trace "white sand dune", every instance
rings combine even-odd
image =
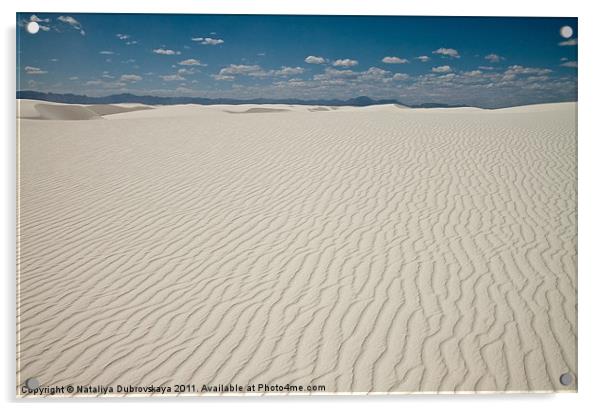
[[[563,103],[498,110],[460,109],[339,108],[313,113],[303,106],[171,106],[106,115],[103,121],[59,121],[84,116],[82,112],[21,102],[21,116],[51,118],[56,121],[21,120],[19,141],[18,384],[35,375],[43,385],[283,384],[324,384],[328,393],[371,392],[576,391],[576,383],[563,387],[558,380],[562,373],[577,373],[576,350],[576,103]],[[261,111],[258,115],[233,115],[225,111]],[[84,107],[99,117],[111,111]]]
[[[73,105],[63,105],[53,104],[37,103],[32,108],[37,114],[30,117],[25,117],[23,118],[53,120],[84,120],[101,119],[101,116],[85,106]]]
[[[133,111],[148,110],[154,108],[146,105],[118,105],[100,104],[95,105],[89,105],[85,107],[92,111],[101,116],[132,112]]]
[[[233,114],[250,114],[265,113],[269,113],[286,112],[291,111],[290,109],[276,108],[275,108],[253,107],[255,108],[250,108],[244,111],[240,111],[224,110],[225,112]]]
[[[119,104],[113,105],[106,104],[86,105],[66,104],[47,102],[41,102],[33,100],[19,100],[17,111],[18,118],[25,119],[52,120],[93,120],[102,119],[103,116],[142,110],[152,109],[153,107],[145,105]]]

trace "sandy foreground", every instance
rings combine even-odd
[[[269,384],[324,385],[327,393],[376,392],[576,391],[576,382],[560,385],[561,373],[577,374],[576,103],[566,103],[499,109],[410,109],[393,105],[365,107],[263,106],[78,106],[23,100],[18,102],[19,124],[18,314],[17,385],[34,376],[44,385],[155,385],[196,384]]]

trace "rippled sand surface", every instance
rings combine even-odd
[[[19,129],[18,384],[35,375],[42,385],[72,385],[275,384],[324,385],[327,393],[370,392],[576,391],[576,383],[560,385],[561,373],[577,374],[576,258],[576,103],[564,103],[496,110],[461,109],[409,109],[397,106],[350,107],[264,106],[70,106],[21,100]]]

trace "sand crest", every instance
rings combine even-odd
[[[39,102],[30,100],[20,100],[18,104],[17,113],[18,118],[26,119],[49,120],[95,120],[102,119],[103,116],[136,111],[152,109],[152,106],[126,104],[112,105],[107,104],[89,105],[64,104],[56,103]]]
[[[266,113],[272,113],[285,112],[292,111],[288,109],[272,108],[268,108],[258,107],[256,108],[251,108],[244,111],[237,111],[225,110],[225,112],[233,114],[241,114]]]

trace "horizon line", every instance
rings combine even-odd
[[[250,98],[187,96],[183,95],[177,96],[165,96],[149,94],[137,94],[126,92],[96,96],[92,96],[85,94],[49,92],[30,90],[16,90],[16,100],[26,99],[66,104],[94,104],[96,103],[76,102],[67,102],[54,99],[43,99],[27,97],[20,97],[19,93],[31,93],[44,95],[50,97],[51,95],[77,98],[96,99],[105,99],[113,97],[127,96],[131,96],[135,98],[148,98],[169,100],[170,99],[204,100],[215,101],[220,100],[231,101],[228,103],[214,103],[218,104],[240,105],[247,104],[285,104],[308,105],[333,105],[325,102],[349,103],[355,100],[366,99],[370,100],[375,104],[363,104],[358,106],[366,106],[388,104],[397,104],[405,106],[409,108],[464,108],[495,109],[527,106],[535,105],[566,103],[578,103],[578,99],[572,100],[562,100],[535,102],[523,104],[495,106],[481,106],[461,103],[455,104],[451,104],[438,101],[427,101],[416,104],[408,104],[395,98],[376,98],[364,95],[352,97],[346,99],[338,98],[325,98],[307,99],[296,97],[285,97],[281,98],[263,97]],[[128,103],[151,104],[138,101],[124,101],[97,104],[119,104]],[[164,103],[163,105],[193,104],[206,105],[212,104],[173,102],[175,103]],[[300,103],[286,103],[286,101],[296,101]],[[258,99],[265,102],[257,103]],[[347,104],[346,105],[353,106],[353,104]]]

